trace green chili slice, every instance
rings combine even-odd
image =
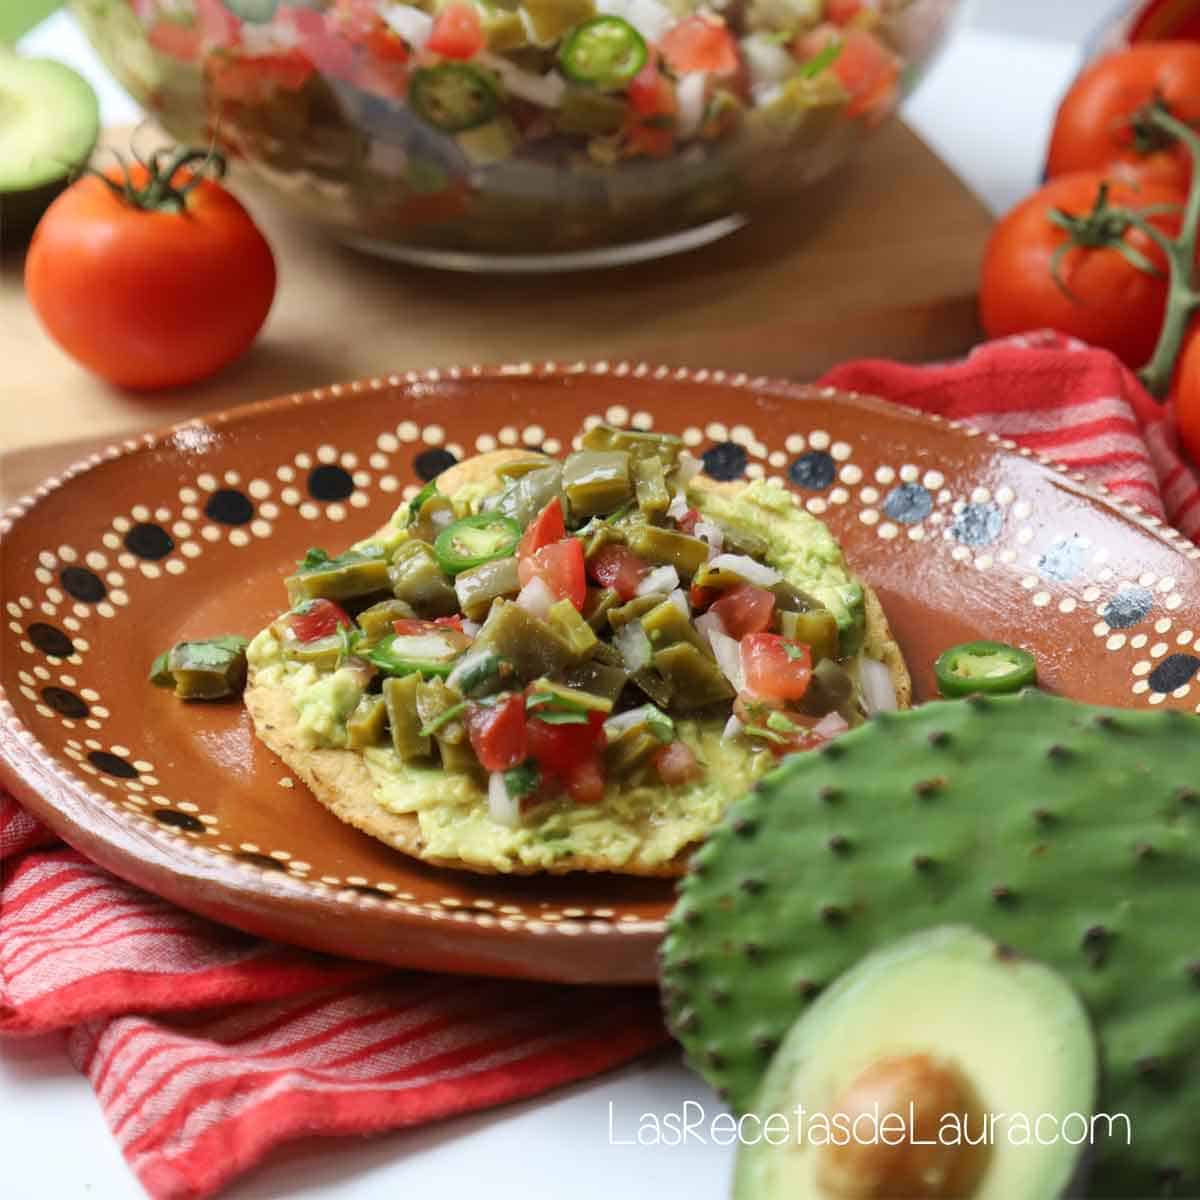
[[[412,673],[426,677],[449,675],[459,651],[450,643],[440,638],[436,634],[411,636],[392,634],[364,652],[364,657],[388,676],[401,677]]]
[[[418,116],[438,129],[450,133],[458,133],[485,124],[495,116],[499,101],[496,89],[490,78],[476,67],[460,62],[445,62],[437,65],[416,70],[410,78],[409,103]]]
[[[935,663],[935,674],[942,696],[955,698],[977,693],[992,695],[1011,693],[1035,684],[1037,679],[1036,661],[1032,655],[1022,649],[1003,643],[988,641],[977,641],[952,647],[939,656]]]
[[[637,76],[647,62],[648,54],[646,43],[639,32],[628,21],[613,15],[602,15],[583,23],[569,36],[560,49],[560,64],[565,74],[576,82],[607,89],[621,88]]]
[[[493,560],[509,556],[514,553],[522,535],[522,529],[515,520],[495,512],[484,512],[458,520],[442,531],[435,540],[434,549],[438,564],[446,574],[455,575]]]

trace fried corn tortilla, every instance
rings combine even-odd
[[[377,752],[314,746],[302,723],[292,692],[271,678],[273,672],[256,669],[253,658],[245,702],[259,738],[305,782],[319,801],[339,818],[404,853],[439,866],[485,873],[528,874],[586,871],[648,876],[681,876],[690,853],[741,790],[772,765],[766,750],[753,756],[720,740],[720,723],[702,732],[708,774],[717,778],[675,789],[641,786],[617,815],[605,812],[612,827],[601,836],[588,824],[586,837],[574,831],[545,853],[494,853],[474,842],[454,850],[453,830],[423,830],[421,818],[416,811],[402,811],[405,779],[382,775]],[[877,597],[864,585],[864,652],[888,666],[900,708],[911,705],[911,680]],[[529,456],[520,450],[499,450],[463,461],[438,478],[439,491],[452,498],[466,487],[487,492],[501,485],[495,470],[503,463]],[[667,835],[678,815],[664,810],[659,801],[662,795],[683,790],[701,797],[696,808],[708,816],[681,845],[675,846]],[[461,824],[487,822],[486,788],[474,777],[433,768],[466,799],[457,816]],[[715,483],[699,476],[689,487],[713,489],[734,497],[743,485]],[[733,756],[755,759],[752,769],[733,774],[733,783],[722,772]],[[560,818],[556,816],[543,833],[548,840]],[[528,836],[539,837],[536,819]]]

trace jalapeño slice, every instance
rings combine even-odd
[[[1037,679],[1036,661],[1032,655],[1021,649],[1004,643],[989,641],[976,641],[955,646],[942,653],[935,663],[935,674],[941,694],[950,699],[978,693],[993,695],[1010,693],[1035,684]]]
[[[410,79],[409,102],[416,114],[436,128],[449,133],[462,132],[484,124],[496,114],[499,100],[495,86],[489,77],[477,68],[462,62],[445,62],[437,65],[416,70]]]
[[[509,556],[514,553],[522,535],[521,527],[516,521],[497,512],[483,512],[454,522],[438,535],[434,544],[435,554],[439,565],[446,574],[454,575],[492,560]]]
[[[646,64],[648,56],[647,46],[641,34],[627,21],[614,15],[601,15],[579,26],[564,42],[559,53],[560,64],[565,74],[573,81],[604,89],[619,89],[634,79]]]

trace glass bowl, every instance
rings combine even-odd
[[[828,173],[893,112],[943,38],[958,0],[389,0],[71,0],[80,23],[115,75],[176,139],[204,146],[211,139],[289,206],[351,243],[407,261],[466,269],[547,270],[619,263],[689,248],[727,232],[760,206],[788,200]]]

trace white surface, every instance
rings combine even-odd
[[[491,1200],[537,1200],[569,1194],[572,1200],[612,1200],[613,1196],[662,1200],[719,1200],[727,1195],[731,1151],[711,1145],[642,1147],[610,1144],[610,1102],[617,1138],[629,1138],[642,1113],[679,1112],[688,1099],[706,1105],[710,1118],[719,1108],[710,1091],[668,1054],[563,1092],[499,1110],[357,1144],[344,1141],[291,1149],[226,1192],[229,1200],[274,1200],[284,1197],[348,1200],[483,1196]],[[1078,47],[1105,6],[1097,0],[1057,0],[1053,22],[1047,25],[1045,0],[978,0],[978,7],[907,107],[907,117],[994,209],[1002,210],[1034,186],[1052,113],[1078,62]],[[68,1064],[55,1037],[0,1044],[0,1188],[6,1200],[135,1200],[142,1196],[104,1125],[88,1084]],[[70,62],[97,87],[107,123],[136,121],[138,109],[105,72],[70,19],[60,13],[27,36],[22,49]],[[1032,40],[1048,31],[1067,40]]]

